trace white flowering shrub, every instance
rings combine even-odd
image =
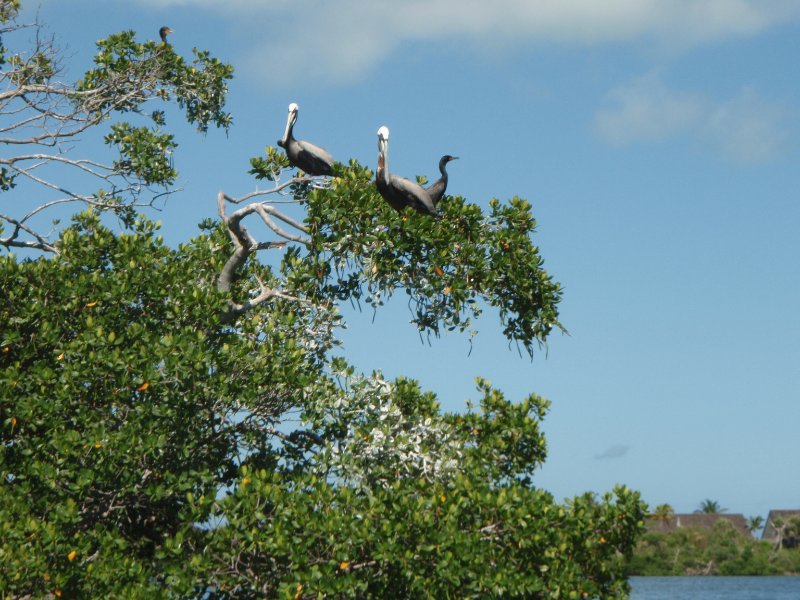
[[[403,380],[398,384],[387,381],[379,371],[369,376],[354,373],[352,369],[339,363],[333,377],[336,387],[333,396],[317,402],[309,414],[308,422],[318,431],[322,428],[320,439],[324,441],[314,460],[317,470],[326,477],[350,485],[387,485],[398,478],[410,478],[442,481],[452,475],[462,456],[462,443],[457,440],[451,427],[435,413],[425,414],[433,405],[426,407],[403,405],[403,395],[398,388],[409,384]]]

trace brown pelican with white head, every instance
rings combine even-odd
[[[439,179],[428,187],[426,189],[434,205],[436,207],[446,191],[448,181],[448,174],[446,170],[446,163],[459,158],[449,155],[443,155],[439,162],[439,169],[441,176]]]
[[[310,175],[332,175],[333,158],[327,151],[307,141],[297,140],[293,137],[293,127],[296,121],[299,107],[296,103],[290,103],[287,121],[284,136],[276,143],[284,149],[292,165]]]
[[[174,32],[173,31],[170,27],[166,26],[164,26],[160,28],[159,33],[161,39],[164,44],[167,44],[167,35],[168,35]]]
[[[390,174],[388,166],[388,149],[389,129],[383,125],[378,131],[378,165],[376,173],[376,187],[383,198],[398,212],[402,212],[406,206],[410,206],[421,213],[435,216],[439,216],[435,206],[428,193],[418,184],[407,179]]]

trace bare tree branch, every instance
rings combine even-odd
[[[195,60],[190,65],[169,46],[152,41],[137,43],[132,32],[122,32],[99,42],[95,66],[76,81],[66,80],[60,62],[64,54],[52,39],[45,38],[41,24],[22,25],[16,21],[17,13],[4,7],[0,56],[0,144],[8,150],[0,159],[0,247],[25,247],[55,253],[57,244],[48,238],[57,230],[44,234],[34,220],[50,209],[71,202],[118,214],[129,220],[132,207],[153,207],[155,200],[171,193],[177,174],[172,164],[173,136],[160,130],[165,121],[163,111],[145,112],[144,107],[156,102],[174,102],[185,111],[187,120],[205,132],[209,122],[227,129],[232,119],[222,109],[232,68],[195,49]],[[98,135],[119,157],[106,161],[73,155],[85,138]],[[111,123],[111,134],[100,133],[105,123],[122,114],[138,119],[146,119],[147,126],[137,126],[124,122]],[[21,30],[34,29],[34,40],[29,43]],[[14,43],[27,45],[23,51],[10,50]]]
[[[276,182],[275,187],[269,190],[258,190],[237,198],[220,191],[217,196],[218,214],[227,228],[234,250],[223,267],[217,281],[217,289],[222,292],[229,293],[240,269],[244,266],[251,255],[259,250],[284,247],[288,243],[296,243],[308,246],[312,242],[305,234],[310,233],[302,223],[280,211],[268,201],[251,202],[228,215],[226,211],[226,204],[239,205],[250,200],[272,194],[280,194],[290,186],[310,182],[310,178],[295,177],[284,183]],[[226,322],[230,322],[240,315],[263,303],[275,298],[297,301],[301,299],[278,289],[267,286],[256,276],[260,291],[256,296],[240,304],[229,299],[229,311],[222,317]],[[242,222],[250,214],[257,214],[263,223],[282,240],[261,242],[251,235]],[[297,232],[288,230],[278,225],[277,221],[281,221]]]
[[[10,216],[0,213],[0,219],[14,225],[14,229],[10,235],[4,238],[0,237],[0,245],[8,247],[12,247],[36,249],[57,253],[56,247],[49,243],[46,238],[41,236],[33,230],[27,227],[21,222]],[[18,240],[19,232],[24,232],[34,238],[34,240]]]

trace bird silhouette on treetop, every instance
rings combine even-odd
[[[441,176],[438,180],[425,189],[433,202],[434,206],[438,206],[439,202],[443,196],[446,190],[448,182],[448,174],[446,170],[447,163],[458,158],[450,155],[443,155],[439,162],[439,169]]]
[[[391,207],[401,213],[405,207],[409,206],[421,213],[436,217],[440,215],[429,193],[418,184],[405,178],[393,175],[389,172],[388,161],[388,151],[389,129],[383,125],[378,131],[378,165],[376,173],[376,187],[381,195]]]
[[[166,44],[168,43],[167,38],[169,34],[173,33],[173,30],[168,26],[162,26],[159,31],[159,35],[163,43]]]
[[[296,121],[299,107],[296,103],[290,103],[284,136],[276,143],[284,149],[292,165],[306,173],[313,176],[326,175],[332,175],[333,159],[329,152],[322,148],[304,140],[296,140],[293,136],[293,127]]]

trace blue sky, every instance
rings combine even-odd
[[[228,104],[236,119],[229,136],[215,131],[200,139],[180,124],[176,159],[184,192],[174,197],[161,215],[166,237],[175,244],[193,234],[200,218],[214,215],[217,190],[240,196],[257,186],[246,174],[249,160],[282,135],[288,103],[301,105],[295,134],[325,147],[341,162],[353,157],[374,167],[378,126],[391,127],[391,169],[398,174],[435,176],[438,158],[447,152],[462,158],[450,165],[450,192],[481,204],[518,195],[531,200],[539,226],[536,238],[550,271],[566,290],[560,314],[570,336],[554,335],[547,350],[532,361],[509,348],[491,314],[482,320],[470,354],[467,339],[454,335],[421,345],[402,298],[376,316],[348,312],[349,327],[344,336],[348,357],[363,370],[382,369],[386,376],[411,375],[439,394],[445,408],[459,411],[474,393],[473,377],[482,375],[516,399],[534,391],[554,403],[544,426],[551,452],[537,482],[560,498],[625,482],[652,504],[668,502],[679,512],[693,511],[708,497],[734,512],[765,516],[770,508],[800,508],[800,317],[800,197],[800,81],[796,75],[800,44],[800,4],[793,0],[505,0],[325,1],[249,0],[43,0],[37,11],[69,56],[73,76],[89,65],[96,40],[122,29],[135,29],[142,38],[155,38],[160,25],[171,25],[173,47],[187,55],[195,45],[236,66]],[[26,0],[26,17],[33,18],[37,6]]]

